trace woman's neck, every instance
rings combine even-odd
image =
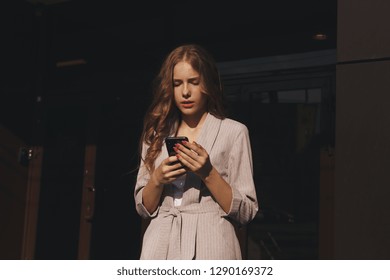
[[[201,128],[202,127],[207,116],[207,112],[205,112],[197,118],[191,117],[182,116],[181,122],[179,125],[178,131],[178,135],[184,135],[188,137],[190,142],[194,141],[197,137]]]
[[[202,126],[206,118],[207,114],[207,112],[204,112],[198,116],[186,116],[182,115],[181,122],[180,126],[182,126],[191,130],[194,129],[196,129]]]

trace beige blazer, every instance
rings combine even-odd
[[[165,186],[158,209],[153,213],[148,213],[142,202],[142,192],[150,177],[141,159],[141,161],[134,193],[136,208],[137,212],[144,218],[152,218],[144,236],[141,255],[140,259],[241,259],[241,251],[235,232],[233,223],[246,224],[254,218],[258,210],[258,205],[253,178],[253,172],[251,148],[248,130],[246,126],[236,121],[229,119],[220,120],[208,113],[200,132],[197,142],[206,149],[210,157],[211,163],[232,188],[233,197],[229,213],[225,213],[214,199],[199,177],[190,172],[187,173],[181,205],[174,207],[173,188],[171,184]],[[155,164],[158,166],[168,155],[164,144]],[[141,158],[144,158],[148,147],[144,144]]]

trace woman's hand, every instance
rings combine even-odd
[[[182,145],[177,144],[174,149],[177,154],[177,158],[186,169],[191,171],[200,177],[210,191],[213,196],[217,202],[221,207],[225,213],[229,213],[233,197],[232,187],[224,180],[218,172],[212,165],[208,154],[206,150],[200,145],[195,142],[191,143],[183,140]]]
[[[186,141],[182,141],[182,144],[176,144],[174,148],[175,152],[177,153],[176,157],[187,170],[191,171],[197,175],[203,180],[209,175],[213,167],[210,161],[209,156],[206,150],[200,145],[195,142],[190,143]]]
[[[186,171],[178,160],[176,156],[171,156],[162,161],[162,162],[153,172],[151,176],[151,179],[154,184],[154,185],[159,186],[170,183],[185,173]]]
[[[184,174],[186,171],[182,164],[177,160],[176,156],[171,156],[162,161],[162,162],[153,172],[150,179],[146,185],[143,191],[142,196],[143,203],[145,207],[149,213],[153,213],[157,209],[163,190],[163,185],[170,183],[180,176]]]

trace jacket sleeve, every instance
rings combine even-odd
[[[255,186],[253,176],[253,170],[252,155],[248,129],[245,125],[241,125],[237,134],[232,148],[230,152],[228,163],[228,182],[232,188],[232,193],[233,195],[229,213],[226,215],[239,223],[244,225],[253,220],[258,210],[258,204]]]
[[[149,213],[149,212],[145,207],[143,203],[142,196],[143,190],[146,185],[150,179],[150,174],[146,167],[144,163],[144,158],[145,158],[148,147],[144,142],[142,148],[140,164],[137,176],[137,179],[134,192],[134,196],[136,209],[139,215],[144,218],[152,218],[156,216],[158,212],[159,208],[159,206],[153,213]]]

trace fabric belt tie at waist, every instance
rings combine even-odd
[[[157,259],[192,259],[195,257],[196,235],[197,226],[199,214],[215,212],[219,212],[218,206],[217,208],[215,204],[208,209],[201,208],[193,205],[187,207],[175,208],[161,207],[158,214],[164,219],[163,224],[160,229],[159,239],[156,254]],[[182,215],[186,215],[184,227],[183,225]]]

